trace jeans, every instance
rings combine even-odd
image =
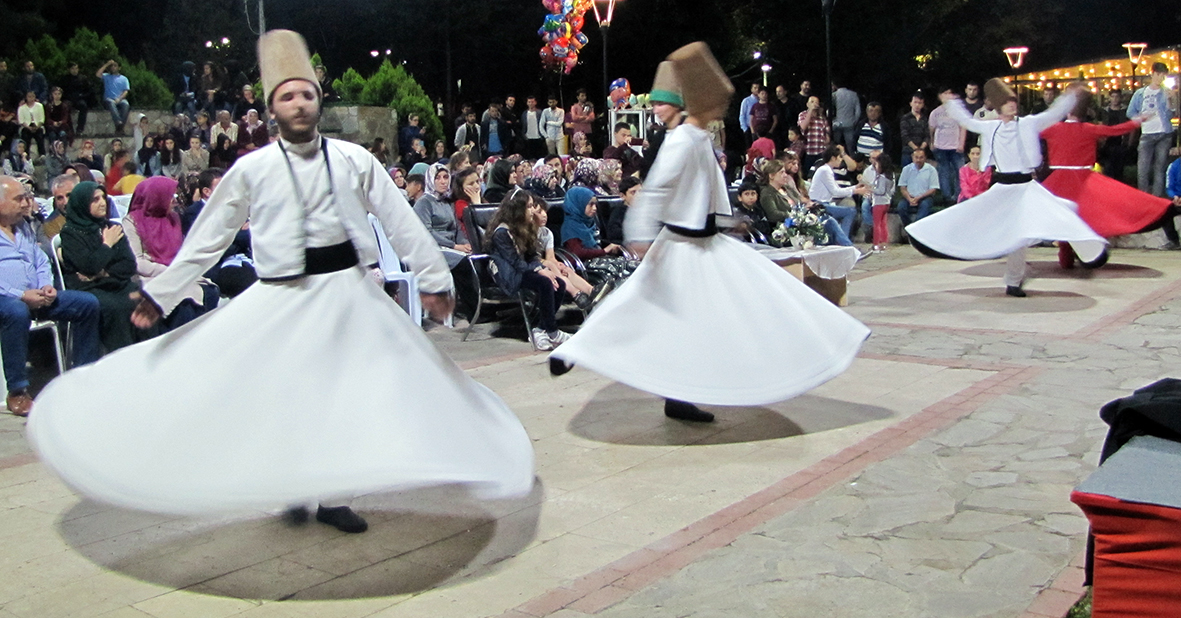
[[[9,392],[19,391],[27,388],[29,383],[26,371],[28,348],[29,328],[34,317],[69,322],[72,328],[72,354],[74,366],[87,364],[99,359],[99,304],[96,297],[86,292],[61,290],[52,306],[37,310],[35,315],[21,299],[6,296],[0,297],[0,351],[3,357],[3,368]]]
[[[861,197],[861,223],[859,228],[859,232],[863,232],[868,243],[872,233],[872,223],[873,219],[872,210],[873,202],[871,194]]]
[[[828,245],[853,246],[853,243],[845,232],[841,225],[836,219],[831,216],[825,216],[822,220],[822,225],[829,238]]]
[[[908,200],[904,199],[900,199],[897,204],[897,211],[901,219],[903,227],[908,226],[911,222],[920,220],[930,215],[934,205],[933,197],[929,196],[919,200],[917,217],[912,220],[910,216],[910,210],[911,206]]]
[[[852,228],[857,212],[854,207],[840,206],[826,202],[824,206],[829,215],[839,223],[844,235],[846,239],[850,238],[852,232]]]
[[[857,132],[855,127],[840,127],[834,126],[832,129],[832,141],[834,145],[840,144],[845,146],[846,152],[851,153],[856,152],[856,144]]]
[[[936,149],[934,152],[938,177],[940,184],[940,189],[944,197],[948,202],[955,203],[959,195],[958,178],[960,169],[965,163],[963,153],[953,150],[944,150]]]
[[[116,129],[122,129],[127,121],[130,109],[130,105],[126,99],[116,102],[111,99],[105,99],[104,104],[110,113]]]
[[[1141,134],[1139,146],[1138,171],[1138,188],[1142,191],[1160,197],[1165,197],[1165,181],[1168,153],[1174,137],[1174,132],[1154,134]]]

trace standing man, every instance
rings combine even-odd
[[[1107,138],[1099,151],[1099,162],[1105,175],[1116,180],[1123,182],[1126,154],[1130,148],[1134,132]],[[1128,121],[1127,109],[1122,102],[1122,92],[1118,89],[1112,89],[1109,94],[1108,104],[1101,111],[1101,119],[1104,126],[1115,126]]]
[[[807,173],[822,156],[831,143],[830,126],[818,96],[810,96],[807,100],[807,109],[798,116],[797,123],[803,134],[805,141],[805,145],[802,169]]]
[[[959,195],[958,184],[958,174],[965,161],[964,157],[966,136],[966,131],[951,115],[948,110],[948,104],[944,103],[930,113],[929,124],[939,180],[945,203],[955,203]],[[953,94],[953,89],[948,87],[941,90],[940,96]]]
[[[624,177],[632,176],[641,170],[643,163],[641,155],[631,148],[631,137],[630,124],[621,121],[614,126],[612,145],[605,148],[602,154],[602,159],[613,159],[621,162],[622,173]]]
[[[566,154],[566,144],[563,132],[565,112],[558,105],[558,99],[556,95],[550,94],[547,101],[548,107],[541,113],[542,132],[545,140],[548,153],[562,155]]]
[[[778,112],[774,105],[769,100],[769,93],[765,87],[759,87],[756,94],[757,102],[749,109],[748,124],[751,134],[755,140],[776,134],[778,125]]]
[[[49,103],[49,90],[47,81],[43,74],[35,70],[34,61],[28,60],[24,64],[24,72],[18,81],[18,91],[23,101],[28,92],[33,92],[39,102],[45,103]]]
[[[930,136],[927,116],[924,111],[925,105],[925,100],[922,92],[915,92],[911,97],[909,111],[900,119],[900,134],[902,143],[900,164],[904,167],[911,162],[911,153],[916,150],[928,149]]]
[[[985,103],[984,99],[980,95],[980,87],[978,83],[974,81],[969,81],[965,87],[965,94],[964,103],[970,114],[976,117],[977,112],[984,107]],[[966,137],[965,148],[965,152],[973,146],[978,145],[979,137],[977,134],[969,132]]]
[[[1170,146],[1173,142],[1174,130],[1171,120],[1176,114],[1177,104],[1173,93],[1165,89],[1164,84],[1169,68],[1162,62],[1153,63],[1149,84],[1134,92],[1126,114],[1130,117],[1147,116],[1142,124],[1138,156],[1138,184],[1141,191],[1161,197],[1165,195],[1165,174]]]
[[[497,156],[504,156],[509,154],[509,147],[511,143],[511,130],[503,120],[500,104],[490,106],[486,117],[481,124],[481,150],[484,157]]]
[[[112,59],[108,61],[96,71],[96,76],[102,80],[104,89],[103,96],[103,103],[110,113],[115,127],[116,135],[123,136],[130,108],[130,104],[126,99],[130,89],[129,80],[119,72],[121,68],[118,62]]]
[[[788,146],[787,139],[788,127],[795,126],[796,120],[801,109],[797,109],[793,99],[791,98],[787,89],[784,85],[780,84],[775,88],[775,105],[777,109],[777,129],[776,134],[772,136],[775,140],[778,149],[783,150]]]
[[[458,483],[478,485],[483,497],[526,495],[534,485],[531,444],[519,422],[498,397],[469,378],[433,345],[370,275],[380,253],[368,215],[376,216],[396,253],[418,275],[423,307],[440,320],[454,308],[452,280],[441,253],[381,164],[363,146],[320,136],[321,93],[302,37],[291,31],[271,31],[260,37],[258,57],[268,110],[279,126],[280,140],[240,159],[216,187],[170,266],[143,286],[143,297],[131,318],[136,324],[151,325],[182,302],[190,285],[218,261],[248,220],[259,280],[233,302],[184,329],[124,349],[84,372],[67,373],[42,391],[28,432],[42,460],[77,490],[111,503],[163,513],[211,513],[290,508],[291,519],[300,524],[310,515],[302,505],[320,503],[315,519],[345,532],[363,533],[368,523],[346,505],[353,496],[377,491]],[[127,380],[143,386],[128,390]]]
[[[857,141],[857,123],[860,119],[862,111],[859,97],[857,93],[847,88],[843,80],[835,77],[832,85],[833,89],[834,118],[832,123],[833,139],[834,143],[843,145],[846,151],[851,152],[856,151]]]
[[[521,154],[522,148],[520,130],[520,117],[515,108],[516,102],[516,95],[510,94],[505,97],[504,105],[501,110],[501,122],[503,122],[508,132],[508,142],[505,146],[505,150],[510,154]]]
[[[925,149],[919,149],[912,152],[912,161],[903,168],[898,184],[901,197],[897,204],[897,211],[904,227],[915,221],[921,220],[930,215],[934,205],[934,194],[941,189],[940,175],[933,166],[927,164],[927,158]],[[917,214],[912,220],[911,215],[912,209],[917,209]]]
[[[527,109],[522,113],[520,125],[525,144],[523,154],[526,159],[534,160],[543,157],[547,151],[547,147],[543,129],[542,117],[543,111],[538,108],[536,95],[529,95],[526,100]]]
[[[49,259],[38,245],[32,229],[26,221],[24,216],[34,198],[18,180],[7,176],[0,176],[0,350],[8,393],[6,399],[7,409],[16,416],[28,416],[34,402],[28,392],[29,382],[26,367],[30,323],[37,318],[70,322],[72,326],[72,356],[75,366],[91,363],[99,358],[99,307],[97,299],[88,292],[55,290]]]
[[[475,112],[468,110],[464,124],[459,127],[455,135],[454,144],[457,149],[462,149],[466,147],[470,153],[471,157],[474,161],[482,161],[481,150],[482,138],[481,140],[480,126],[477,122]]]
[[[72,109],[77,110],[76,134],[81,135],[84,131],[87,122],[89,109],[92,102],[91,84],[88,77],[80,75],[79,65],[75,62],[71,62],[68,68],[68,74],[63,85],[63,98],[71,104]]]
[[[740,102],[739,125],[744,135],[745,142],[744,146],[748,146],[754,141],[755,137],[752,133],[750,125],[750,115],[751,109],[758,101],[758,92],[762,87],[759,82],[752,82],[750,88],[750,94]]]
[[[869,157],[876,151],[885,151],[892,152],[894,148],[890,147],[891,137],[882,120],[883,114],[881,104],[876,101],[871,101],[866,106],[866,119],[858,126],[855,134],[856,144],[856,151]]]

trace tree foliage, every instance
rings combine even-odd
[[[436,112],[435,105],[412,75],[401,65],[395,65],[386,58],[374,74],[367,79],[351,67],[338,79],[333,83],[333,87],[341,97],[344,102],[363,105],[390,107],[396,109],[400,118],[405,118],[413,114],[418,115],[428,136],[434,139],[440,139],[444,136],[442,123]]]

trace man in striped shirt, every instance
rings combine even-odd
[[[882,108],[880,102],[872,101],[866,105],[866,120],[859,125],[856,134],[856,151],[868,156],[874,152],[887,150],[886,145],[888,138],[886,128],[881,121],[882,115]]]

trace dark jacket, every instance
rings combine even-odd
[[[480,138],[481,142],[481,150],[486,157],[495,154],[503,155],[510,153],[512,146],[513,133],[511,127],[502,116],[496,119],[497,129],[497,134],[500,141],[501,151],[494,153],[489,151],[489,142],[492,118],[489,117],[481,122]]]
[[[122,290],[136,273],[137,264],[126,237],[121,238],[112,248],[104,244],[100,233],[87,233],[67,226],[61,232],[62,267],[67,289],[84,291],[94,289],[116,291]],[[95,277],[100,273],[105,271],[106,277]],[[79,274],[91,280],[83,281]]]
[[[605,236],[608,243],[619,244],[624,244],[624,223],[628,207],[625,203],[620,202],[611,209],[609,217],[605,227]]]
[[[629,146],[618,147],[613,145],[604,149],[602,155],[602,159],[615,159],[621,161],[622,173],[624,177],[631,176],[640,171],[641,171],[644,162],[642,156]]]
[[[507,227],[498,227],[493,232],[487,244],[486,250],[492,259],[494,267],[494,276],[499,287],[507,294],[516,294],[520,289],[521,282],[525,273],[535,271],[542,266],[535,253],[524,257],[519,252]]]

